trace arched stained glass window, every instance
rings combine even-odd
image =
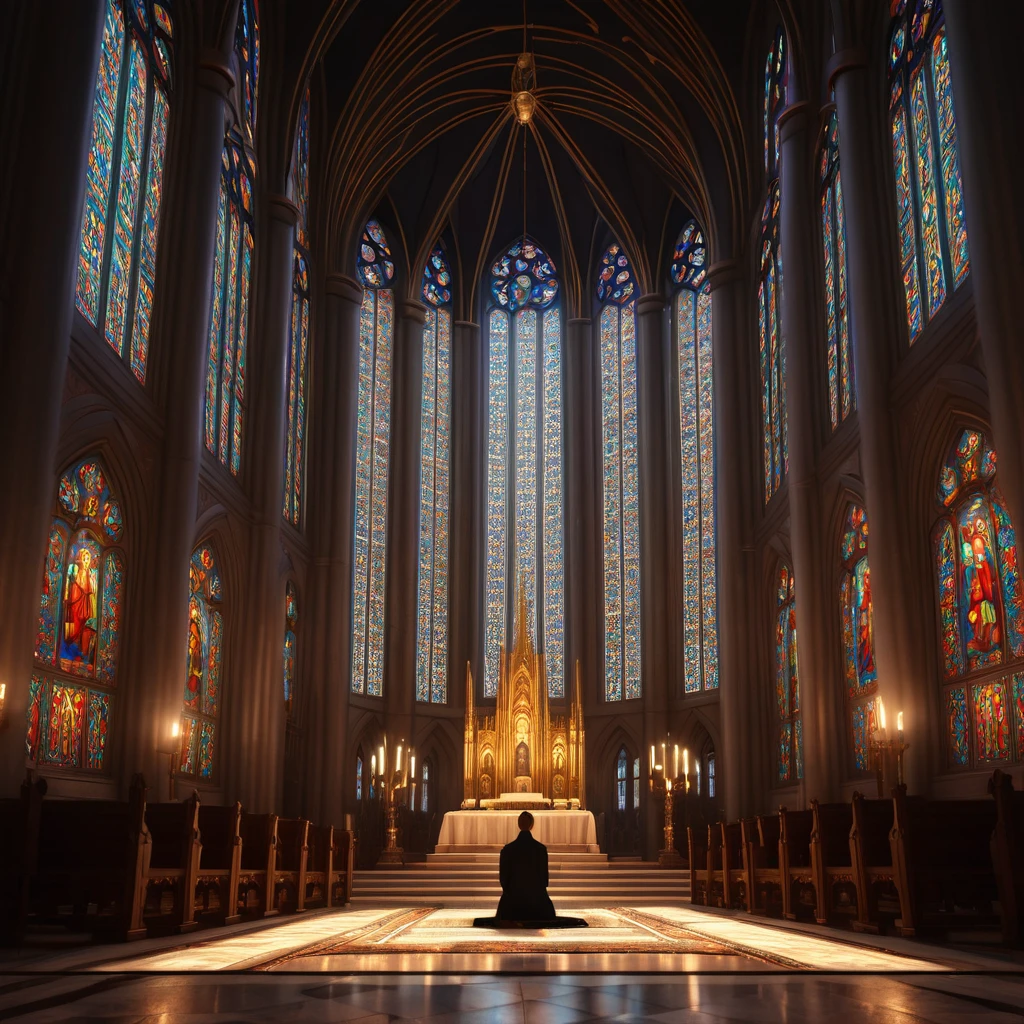
[[[969,273],[969,255],[946,36],[941,0],[896,0],[894,10],[889,59],[890,119],[900,246],[910,343],[945,300],[947,292],[959,286]]]
[[[827,366],[830,416],[833,429],[855,408],[856,402],[853,381],[853,361],[849,323],[847,280],[846,226],[839,157],[838,120],[834,109],[829,115],[820,156],[820,180],[823,252],[825,276],[824,288],[827,335]]]
[[[792,571],[784,564],[779,567],[776,588],[775,652],[775,682],[777,709],[780,722],[777,747],[777,780],[779,784],[792,784],[803,778],[802,720],[800,714],[800,695],[798,671],[795,607],[795,583]],[[714,797],[714,757],[708,757],[708,796]]]
[[[868,554],[868,522],[866,513],[860,505],[852,504],[848,507],[841,540],[840,557],[840,602],[842,621],[845,697],[849,713],[854,770],[868,771],[871,737],[876,725],[876,708],[877,678],[873,632],[873,615]]]
[[[598,277],[597,298],[603,305],[600,320],[601,396],[602,419],[605,658],[605,700],[634,699],[642,695],[641,671],[639,476],[635,299],[637,292],[636,279],[628,258],[617,242],[606,250]]]
[[[27,719],[26,752],[31,761],[49,767],[102,771],[105,767],[108,732],[117,679],[127,563],[121,546],[124,526],[120,504],[111,492],[105,470],[96,458],[88,458],[69,467],[60,478],[45,558],[35,648],[35,670],[31,678]]]
[[[236,26],[235,50],[239,73],[238,82],[241,95],[241,121],[246,140],[250,147],[255,148],[260,51],[257,0],[241,0]]]
[[[769,180],[777,176],[780,150],[779,145],[779,130],[778,119],[785,105],[786,55],[785,37],[781,26],[776,29],[774,42],[766,58],[764,78],[763,118],[764,124],[764,164]]]
[[[936,498],[941,512],[932,534],[936,569],[943,683],[942,715],[945,721],[948,761],[952,767],[984,766],[1024,760],[1024,607],[1013,524],[996,480],[996,454],[981,431],[969,428],[963,430],[942,466]]]
[[[424,813],[429,812],[430,806],[430,760],[424,760],[421,769],[421,783],[420,806],[420,811]]]
[[[423,364],[421,410],[421,444],[417,626],[417,661],[416,690],[417,700],[438,703],[447,703],[448,574],[450,510],[451,428],[451,273],[443,246],[439,244],[431,251],[424,269],[421,293],[427,309],[423,338]]]
[[[363,798],[363,776],[364,764],[361,750],[356,759],[356,769],[355,773],[356,789],[356,801],[361,802]]]
[[[216,729],[220,706],[224,632],[223,616],[220,610],[222,599],[222,580],[212,544],[203,543],[194,551],[190,561],[189,600],[189,616],[186,659],[186,674],[180,735],[181,743],[178,769],[181,774],[202,780],[213,778],[217,743]]]
[[[294,526],[300,526],[304,491],[305,449],[310,323],[308,231],[309,171],[309,94],[308,89],[300,109],[292,166],[290,190],[299,212],[296,227],[296,243],[294,259],[292,312],[289,330],[287,371],[288,377],[283,517]]]
[[[627,810],[627,790],[628,768],[629,759],[625,747],[621,747],[619,752],[616,764],[616,804],[618,812]]]
[[[353,629],[351,691],[355,693],[381,697],[383,690],[386,555],[393,353],[394,299],[390,284],[396,274],[392,254],[381,224],[371,219],[364,228],[357,257],[357,274],[364,287],[360,317],[359,368],[355,473],[355,521],[353,579]]]
[[[83,210],[76,295],[76,308],[105,338],[109,345],[125,360],[140,383],[145,383],[152,311],[173,56],[173,28],[169,7],[149,0],[108,0],[97,76]]]
[[[288,580],[285,591],[285,626],[283,656],[283,688],[284,698],[287,714],[291,718],[296,675],[296,651],[297,645],[296,630],[298,614],[296,590],[292,582]]]
[[[714,753],[710,753],[707,759],[707,782],[708,798],[713,800],[716,796],[716,757]]]
[[[765,203],[762,220],[760,276],[758,291],[760,376],[763,438],[763,474],[766,503],[780,486],[788,468],[788,439],[785,382],[785,350],[781,321],[782,265],[779,231],[779,214],[780,198],[779,183],[777,179],[771,184]]]
[[[550,697],[564,696],[564,587],[561,324],[557,301],[559,283],[553,261],[534,241],[525,238],[513,244],[491,267],[491,309],[488,320],[489,354],[489,411],[487,473],[487,547],[485,603],[484,695],[493,697],[497,693],[499,652],[510,636],[516,580],[521,579],[525,589],[531,633],[542,641]]]
[[[673,283],[679,287],[674,301],[678,366],[682,515],[683,681],[685,694],[718,687],[718,652],[713,400],[713,352],[711,298],[706,278],[707,252],[702,230],[691,220],[684,228],[677,243],[670,272]]]

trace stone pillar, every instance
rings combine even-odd
[[[876,663],[880,691],[892,716],[899,710],[907,711],[906,741],[916,750],[906,760],[907,781],[911,792],[920,792],[927,778],[934,732],[926,725],[934,707],[934,681],[926,678],[922,631],[916,613],[915,566],[910,563],[904,482],[890,394],[892,372],[901,343],[903,318],[900,271],[894,260],[896,245],[878,245],[879,232],[894,227],[894,198],[879,180],[888,155],[888,131],[882,103],[873,102],[872,78],[863,50],[844,48],[844,0],[834,0],[837,51],[829,66],[837,104],[847,236],[850,323],[854,355],[861,462],[870,530],[870,566]]]
[[[1024,19],[1017,3],[998,4],[1000,24],[1007,18],[1016,22],[1016,33],[1004,25],[994,31],[995,15],[980,19],[977,6],[961,0],[947,0],[943,5],[946,19],[968,237],[976,317],[986,371],[994,442],[998,457],[998,480],[1016,524],[1024,524],[1024,365],[1024,333],[1018,299],[1024,292],[1024,255],[1020,242],[1024,221],[1024,206],[1019,187],[1021,147],[1017,133],[1005,129],[1023,119],[1016,46]]]
[[[6,683],[7,728],[0,732],[0,796],[15,796],[24,777],[25,721],[50,507],[55,503],[58,468],[55,464],[62,394],[73,316],[87,157],[91,136],[91,115],[105,4],[98,0],[82,0],[54,16],[42,5],[34,5],[22,18],[24,49],[19,73],[27,83],[20,108],[6,111],[3,137],[18,143],[7,152],[21,154],[5,179],[7,190],[3,198],[3,272],[0,284],[0,378],[6,382],[6,394],[0,409],[0,432],[12,494],[0,509],[0,533],[6,554],[0,599],[0,683]]]
[[[475,684],[479,685],[482,669],[482,568],[486,543],[485,536],[482,468],[487,440],[486,407],[487,380],[482,364],[480,325],[457,320],[453,326],[452,348],[450,522],[449,631],[448,702],[452,708],[465,708],[465,665],[470,662]]]
[[[841,771],[839,759],[842,748],[841,711],[834,697],[834,673],[830,672],[827,616],[837,605],[826,596],[827,556],[823,565],[823,550],[828,550],[821,532],[821,501],[817,467],[825,382],[820,372],[820,318],[815,280],[819,277],[820,221],[817,216],[817,191],[812,180],[814,125],[809,104],[802,101],[791,106],[780,115],[781,165],[781,235],[786,275],[782,298],[782,324],[786,347],[786,389],[789,425],[789,455],[788,486],[791,550],[797,589],[796,614],[799,668],[799,684],[804,750],[804,790],[807,799],[837,800]]]
[[[181,187],[168,194],[161,243],[169,248],[162,260],[165,269],[157,300],[164,312],[160,334],[164,353],[164,435],[160,461],[160,474],[151,516],[152,530],[142,597],[132,614],[132,633],[149,638],[137,666],[140,683],[129,696],[132,707],[123,771],[125,785],[133,772],[142,771],[153,786],[166,774],[166,755],[157,752],[167,747],[170,729],[181,717],[188,616],[189,559],[194,545],[199,473],[203,450],[202,430],[205,368],[227,97],[235,79],[222,53],[209,49],[199,59],[191,105],[181,111],[184,120],[178,127]],[[239,696],[230,689],[245,682],[229,673],[217,736],[222,748],[214,767],[216,782],[222,782],[225,773],[224,734],[232,732],[222,712]],[[229,646],[233,629],[242,629],[242,614],[225,624]],[[244,606],[244,596],[240,593],[227,596],[236,610]]]
[[[742,411],[749,401],[746,375],[742,369],[751,360],[739,310],[743,297],[741,269],[737,260],[722,260],[709,267],[708,280],[712,298],[712,313],[716,467],[717,559],[720,703],[722,748],[717,752],[719,794],[716,799],[730,821],[753,810],[763,786],[763,773],[758,771],[756,732],[763,728],[752,709],[762,706],[751,694],[747,598],[750,583],[749,546],[744,519],[744,507],[753,493]]]
[[[359,366],[359,322],[362,288],[354,279],[339,273],[327,276],[322,335],[315,357],[320,383],[317,392],[320,413],[315,454],[316,481],[309,493],[313,543],[312,595],[313,601],[312,651],[310,709],[305,812],[321,822],[340,826],[354,768],[348,761],[347,729],[351,679],[351,647],[355,445]]]
[[[637,301],[639,458],[641,570],[643,718],[645,761],[652,743],[660,753],[660,744],[667,739],[670,679],[675,680],[675,666],[670,664],[668,628],[668,567],[666,563],[668,488],[671,477],[668,460],[668,387],[671,375],[666,333],[666,300],[661,294],[647,294]],[[662,845],[663,814],[659,801],[648,791],[646,795],[645,824],[645,858],[654,859]]]
[[[389,474],[389,533],[387,595],[387,647],[385,697],[388,713],[388,734],[406,746],[413,742],[416,705],[416,669],[421,417],[423,362],[423,334],[427,311],[421,302],[407,299],[399,302],[394,354],[391,449],[391,464]]]
[[[272,194],[265,196],[266,228],[261,234],[256,316],[253,322],[250,377],[252,392],[247,444],[252,517],[249,553],[249,584],[243,614],[248,615],[246,699],[241,699],[237,680],[230,701],[239,729],[233,734],[228,791],[252,811],[269,812],[281,810],[285,716],[282,683],[283,667],[284,591],[279,577],[288,371],[287,358],[292,306],[294,241],[298,210],[286,196]],[[254,749],[261,752],[257,759],[252,756]]]

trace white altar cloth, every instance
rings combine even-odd
[[[517,821],[521,811],[517,810],[506,811],[490,809],[450,811],[445,813],[436,847],[437,853],[482,852],[499,849],[505,844],[515,839],[519,831]],[[549,852],[574,853],[600,853],[593,813],[585,810],[536,810],[531,812],[535,820],[533,836],[548,847]]]

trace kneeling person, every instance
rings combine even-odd
[[[546,846],[534,839],[531,833],[535,817],[528,811],[523,811],[518,818],[519,834],[517,838],[503,847],[500,854],[499,873],[502,892],[496,915],[497,922],[542,922],[555,920],[555,910],[547,892],[548,876],[548,856]]]

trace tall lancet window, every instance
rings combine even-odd
[[[363,286],[360,322],[355,483],[351,691],[379,697],[383,692],[383,679],[388,478],[389,474],[394,313],[394,296],[389,285],[395,274],[393,256],[380,223],[370,220],[362,235],[357,260],[357,273]]]
[[[600,321],[603,478],[605,659],[605,700],[641,697],[641,653],[639,503],[635,300],[637,296],[636,278],[627,256],[616,242],[603,255],[596,296],[603,305]]]
[[[793,784],[803,777],[803,758],[802,727],[798,670],[795,607],[795,584],[793,574],[787,565],[783,564],[779,567],[776,586],[776,614],[774,643],[775,651],[774,660],[777,709],[780,723],[777,747],[777,782],[782,785]],[[712,763],[709,758],[709,796],[714,796]]]
[[[156,258],[171,85],[173,24],[167,7],[149,0],[108,0],[96,83],[79,252],[76,305],[81,314],[102,333],[109,345],[127,362],[139,382],[145,383],[155,280]]]
[[[422,297],[427,306],[427,316],[424,328],[421,415],[421,442],[416,694],[419,701],[447,703],[448,581],[450,502],[451,357],[451,273],[443,247],[439,243],[431,252],[423,272]]]
[[[485,605],[485,696],[497,693],[500,648],[508,642],[518,577],[522,579],[526,591],[529,622],[545,656],[549,695],[560,698],[564,693],[564,576],[562,430],[562,365],[560,316],[556,301],[560,287],[553,261],[530,239],[515,242],[491,267],[491,311],[489,317],[489,413],[487,471],[487,551]]]
[[[839,158],[838,120],[834,109],[829,116],[820,156],[820,177],[825,305],[827,336],[827,370],[831,423],[834,430],[856,405],[853,383],[853,361],[849,323],[847,279],[846,226]]]
[[[969,273],[969,256],[949,62],[941,0],[896,0],[890,39],[889,80],[889,109],[900,246],[909,335],[912,344],[931,315],[941,306],[949,291],[959,286]]]
[[[310,325],[308,228],[309,172],[309,94],[308,90],[300,108],[291,176],[290,193],[299,211],[296,227],[296,241],[294,259],[292,312],[289,331],[287,372],[288,376],[283,517],[295,526],[300,526],[304,488],[305,444],[309,335]]]
[[[785,104],[786,57],[784,35],[780,27],[766,61],[764,88],[764,148],[767,188],[762,218],[758,299],[759,321],[759,353],[762,420],[764,496],[766,503],[780,486],[788,468],[788,447],[785,387],[785,350],[781,321],[782,263],[779,233],[779,141],[778,118]]]
[[[690,693],[718,688],[718,656],[713,383],[713,356],[711,298],[706,278],[707,252],[702,230],[691,220],[684,228],[676,245],[669,274],[678,289],[675,300],[675,317],[678,370],[681,471],[684,691]]]

